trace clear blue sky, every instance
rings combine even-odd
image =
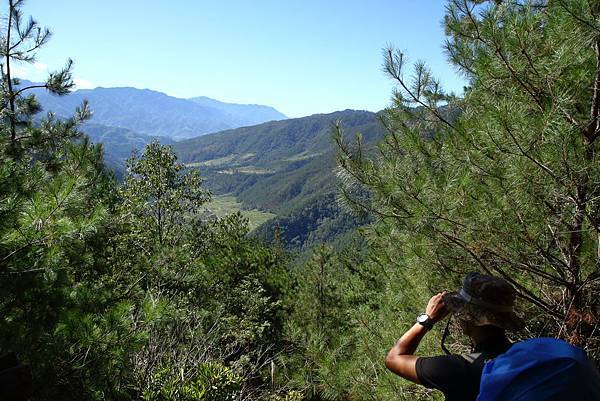
[[[156,0],[29,0],[24,7],[24,15],[31,15],[54,32],[54,36],[40,53],[36,67],[22,67],[22,73],[33,79],[39,78],[46,68],[58,68],[69,57],[75,60],[75,76],[80,87],[111,86],[129,86],[158,90],[177,97],[207,96],[228,102],[265,104],[273,106],[290,117],[295,117],[350,108],[377,111],[388,105],[393,84],[381,70],[383,48],[389,43],[406,52],[410,60],[424,59],[449,90],[460,91],[463,83],[441,50],[444,37],[442,24],[445,0],[415,0],[252,0],[188,0],[180,1]]]

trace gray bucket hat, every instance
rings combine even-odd
[[[510,330],[518,330],[524,327],[524,321],[514,311],[516,292],[512,286],[504,279],[476,272],[471,272],[466,277],[460,291],[444,295],[443,299],[446,306],[459,320],[467,321],[478,326],[490,325]]]

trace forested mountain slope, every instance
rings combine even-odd
[[[377,126],[375,114],[367,111],[346,110],[327,114],[320,114],[299,118],[280,121],[274,121],[254,126],[225,131],[181,142],[176,148],[183,161],[189,163],[201,163],[205,165],[233,167],[246,166],[256,166],[276,168],[296,161],[308,159],[332,149],[331,130],[334,123],[339,120],[354,132],[361,132],[367,140],[381,134]]]
[[[329,240],[358,224],[349,214],[343,212],[335,200],[337,181],[335,175],[335,151],[332,136],[334,124],[339,121],[349,138],[360,133],[366,144],[373,144],[383,137],[383,129],[376,114],[366,111],[347,110],[328,114],[322,114],[282,121],[276,121],[208,135],[176,143],[175,149],[182,161],[190,167],[200,167],[209,187],[216,193],[232,193],[248,207],[264,209],[277,214],[278,218],[271,220],[257,231],[261,236],[271,237],[278,226],[282,239],[286,244],[301,247],[310,243]],[[316,231],[323,235],[310,235]]]

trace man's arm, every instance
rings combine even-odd
[[[420,384],[416,371],[416,362],[418,358],[414,354],[421,340],[427,332],[427,328],[418,323],[416,323],[401,337],[388,353],[385,361],[385,365],[389,370],[410,381]],[[426,309],[426,313],[434,323],[444,318],[448,313],[442,299],[443,293],[439,293],[431,298]]]
[[[402,377],[415,383],[420,384],[419,380],[416,373],[416,361],[418,357],[413,355],[423,337],[427,333],[428,329],[421,325],[416,323],[398,340],[388,353],[385,362],[386,368]]]

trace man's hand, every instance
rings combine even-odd
[[[433,322],[437,322],[443,320],[447,316],[449,312],[444,303],[443,297],[447,292],[442,292],[435,295],[430,299],[426,308],[426,313]]]

